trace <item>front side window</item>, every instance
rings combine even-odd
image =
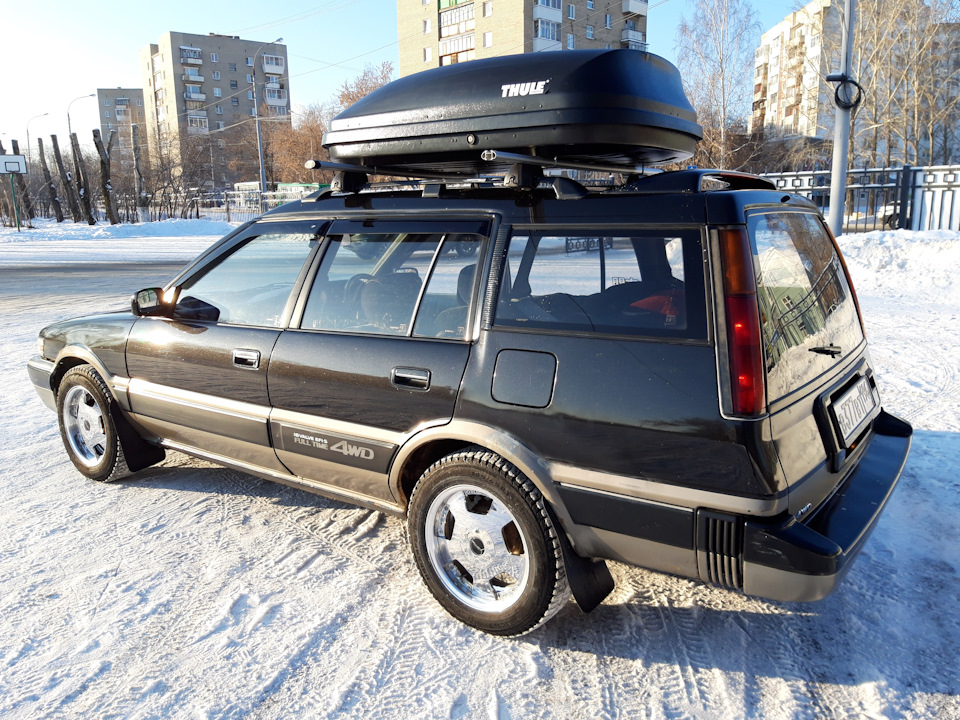
[[[706,337],[701,241],[698,232],[687,231],[665,234],[609,234],[599,231],[594,234],[520,234],[513,237],[505,260],[500,294],[496,307],[495,324],[502,327],[533,329],[561,332],[669,336],[701,339]]]
[[[331,236],[309,295],[300,325],[302,329],[385,335],[451,338],[464,338],[475,284],[478,251],[483,236],[473,233],[446,233],[358,232]]]
[[[201,275],[192,278],[180,287],[175,318],[212,320],[222,323],[256,326],[279,327],[288,298],[306,259],[317,241],[314,226],[302,232],[267,232],[247,242]]]

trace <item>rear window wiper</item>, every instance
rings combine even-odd
[[[831,343],[829,346],[821,346],[810,348],[809,351],[814,353],[836,357],[842,354],[842,348]]]

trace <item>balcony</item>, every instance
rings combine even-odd
[[[277,55],[264,55],[261,57],[262,63],[262,68],[264,73],[273,74],[283,74],[285,70],[285,58]]]
[[[538,5],[534,5],[533,10],[533,20],[546,20],[554,22],[561,23],[563,19],[563,14],[561,9]]]
[[[622,0],[622,12],[625,14],[633,14],[646,16],[648,13],[648,0]]]
[[[202,101],[206,100],[206,93],[187,92],[183,92],[183,97],[187,100]]]
[[[266,81],[263,86],[267,89],[282,89],[282,84],[278,81]]]
[[[287,105],[287,94],[286,90],[278,89],[267,89],[265,93],[265,103],[269,106]]]
[[[562,44],[558,41],[545,38],[539,38],[535,37],[533,40],[533,52],[543,52],[558,51],[562,50]]]
[[[196,75],[186,74],[181,76],[182,81],[186,82],[201,83],[206,79],[201,75]]]
[[[182,64],[187,65],[202,65],[202,58],[198,57],[181,56],[180,60]]]
[[[621,37],[621,47],[646,52],[648,47],[645,38],[645,33],[639,31],[628,29],[623,29]]]

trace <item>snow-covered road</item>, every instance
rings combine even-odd
[[[840,239],[860,296],[885,406],[915,423],[915,442],[900,485],[878,527],[840,589],[822,602],[802,605],[767,602],[682,579],[612,563],[618,589],[598,609],[585,616],[572,603],[544,628],[516,641],[485,636],[450,619],[430,597],[417,575],[400,521],[176,455],[130,480],[104,486],[84,480],[66,459],[54,417],[37,399],[24,370],[40,327],[55,320],[126,303],[131,291],[164,278],[215,239],[224,226],[194,221],[138,227],[41,226],[23,234],[0,229],[0,483],[0,718],[432,718],[923,717],[960,718],[960,340],[960,233],[874,233]],[[64,263],[80,263],[70,272],[44,272]],[[141,266],[85,267],[91,263],[135,263]]]

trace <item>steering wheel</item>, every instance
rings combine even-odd
[[[351,277],[346,283],[344,287],[344,301],[345,305],[359,309],[360,303],[360,294],[364,286],[374,278],[373,276],[365,273],[360,273]]]

